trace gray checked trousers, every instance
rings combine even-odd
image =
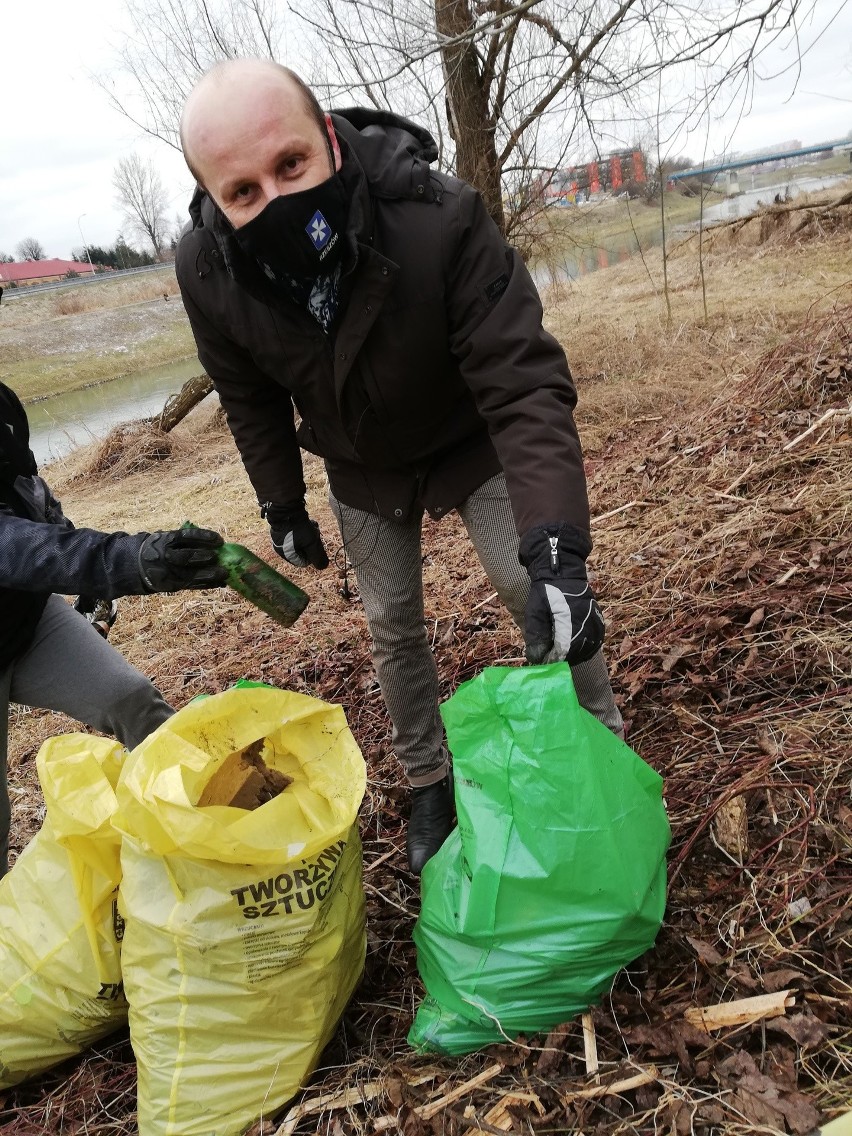
[[[11,814],[7,780],[8,713],[10,702],[62,712],[103,733],[114,735],[127,749],[132,749],[174,713],[157,689],[68,604],[54,594],[49,599],[32,640],[25,652],[0,674],[0,878],[7,869],[8,848]]]
[[[355,573],[372,640],[374,665],[393,728],[392,739],[396,754],[412,786],[429,785],[444,777],[448,762],[439,710],[438,677],[424,622],[421,534],[422,517],[398,524],[343,504],[331,495],[329,501],[339,527],[344,548]],[[518,560],[518,539],[503,473],[482,484],[458,509],[479,559],[497,594],[522,629],[530,578]],[[619,736],[623,736],[623,723],[614,699],[603,655],[599,651],[591,660],[571,668],[579,703]]]

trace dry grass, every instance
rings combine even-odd
[[[599,275],[549,309],[578,371],[594,514],[610,514],[595,525],[597,586],[605,602],[615,686],[639,753],[664,775],[673,834],[668,912],[656,948],[621,977],[594,1016],[604,1084],[649,1070],[645,1084],[606,1092],[586,1074],[579,1023],[456,1061],[416,1058],[404,1042],[419,989],[410,934],[419,898],[403,860],[405,794],[389,748],[389,728],[375,680],[360,606],[340,600],[335,572],[291,571],[313,600],[296,626],[285,632],[227,592],[123,600],[113,641],[178,704],[248,676],[341,702],[368,761],[371,777],[362,815],[370,946],[365,978],[305,1098],[331,1097],[294,1121],[295,1132],[348,1136],[355,1133],[569,1132],[726,1136],[807,1132],[852,1100],[852,1005],[849,895],[852,888],[852,661],[849,647],[852,468],[848,410],[852,393],[852,303],[839,303],[837,284],[848,277],[849,233],[788,247],[711,254],[713,322],[708,328],[693,283],[673,294],[677,324],[666,325],[658,294],[632,265]],[[218,416],[202,405],[172,436],[170,453],[159,457],[149,429],[113,438],[51,471],[72,518],[103,528],[170,527],[189,517],[269,555],[253,496]],[[444,695],[489,663],[519,661],[519,636],[497,604],[456,518],[424,526],[427,615]],[[7,1096],[0,1126],[2,1136],[92,1132],[123,1136],[134,1131],[134,1067],[127,1039],[120,1039]],[[16,711],[11,744],[17,846],[41,821],[33,758],[42,739],[72,725],[54,714]],[[789,987],[797,993],[794,1010],[765,1024],[700,1034],[682,1018],[685,1008]],[[319,462],[308,462],[309,501],[333,552],[337,549]],[[417,1110],[496,1062],[500,1072],[426,1121]],[[693,280],[694,267],[686,256],[674,269],[675,283]]]
[[[671,243],[668,266],[671,316],[669,320],[663,289],[662,254],[659,248],[575,283],[566,282],[552,286],[546,294],[547,325],[565,346],[581,392],[578,419],[586,448],[593,449],[616,427],[635,428],[637,419],[659,416],[662,421],[686,412],[713,389],[721,390],[747,372],[767,349],[777,345],[800,323],[805,313],[820,314],[852,292],[852,210],[850,206],[831,222],[811,221],[796,230],[806,211],[768,210],[743,227],[745,248],[739,243],[733,226],[720,226],[704,234],[703,267],[707,307],[705,315],[697,235]],[[752,242],[762,232],[760,244]]]
[[[21,295],[3,307],[1,326],[6,328],[25,327],[55,318],[86,312],[108,310],[159,299],[165,294],[177,295],[178,288],[173,266],[166,265],[160,270],[135,275],[111,278],[107,275],[102,281],[30,295]]]

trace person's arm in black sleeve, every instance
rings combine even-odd
[[[580,444],[573,418],[576,394],[562,346],[542,327],[542,309],[536,288],[519,254],[505,243],[475,190],[465,184],[460,192],[457,231],[449,233],[445,255],[447,266],[447,311],[451,329],[450,346],[487,426],[504,470],[519,535],[544,522],[564,521],[588,533],[588,500]]]
[[[520,540],[519,557],[532,579],[524,629],[528,661],[538,663],[567,659],[572,665],[588,660],[598,651],[604,639],[604,621],[586,575],[585,561],[591,549],[588,497],[580,443],[573,417],[576,393],[562,347],[542,326],[542,307],[534,284],[518,253],[506,245],[476,192],[466,185],[460,193],[458,230],[454,235],[448,280],[448,311],[452,331],[451,346],[485,421],[503,467]]]
[[[227,582],[227,572],[219,566],[216,551],[222,543],[221,535],[210,530],[189,528],[156,533],[105,533],[86,528],[78,529],[18,517],[5,507],[0,509],[0,586],[26,592],[53,592],[67,595],[84,593],[110,599],[125,595],[220,586]]]

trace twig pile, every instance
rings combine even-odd
[[[312,1085],[288,1115],[256,1124],[253,1136],[297,1134],[539,1132],[714,1134],[808,1132],[852,1098],[852,1002],[849,899],[852,886],[850,570],[852,306],[814,322],[768,356],[726,396],[678,426],[617,438],[591,461],[598,590],[605,601],[615,682],[636,750],[664,775],[673,834],[668,914],[656,948],[621,977],[583,1030],[579,1021],[457,1061],[417,1057],[404,1040],[420,992],[410,932],[420,899],[403,861],[405,792],[389,749],[389,730],[357,607],[344,607],[336,621],[310,614],[287,659],[264,618],[224,599],[186,601],[184,657],[168,656],[179,700],[226,686],[240,673],[343,703],[371,770],[363,821],[370,943],[365,979]],[[491,662],[519,662],[519,639],[472,560],[462,529],[426,525],[426,547],[442,550],[425,561],[432,637],[445,694]],[[132,1051],[120,1041],[9,1095],[0,1116],[1,1135],[134,1132]],[[783,992],[780,1012],[707,1032],[684,1012],[749,996]],[[219,644],[201,664],[192,646],[201,638]],[[596,1040],[597,1070],[588,1050],[591,1029]]]

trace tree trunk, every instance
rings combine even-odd
[[[213,389],[213,383],[206,374],[201,374],[186,381],[178,393],[170,396],[167,400],[163,409],[160,413],[151,417],[148,421],[163,432],[169,432],[188,415],[190,411],[204,399]]]
[[[480,191],[489,214],[505,237],[506,227],[502,196],[502,189],[495,142],[495,127],[489,108],[489,84],[483,74],[482,63],[472,39],[468,38],[462,42],[446,44],[441,51],[446,80],[447,114],[450,132],[456,147],[456,174]],[[466,0],[435,0],[436,27],[441,40],[453,40],[471,33],[474,27],[473,15]]]

